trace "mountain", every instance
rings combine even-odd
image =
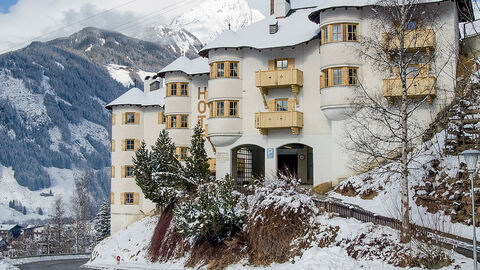
[[[91,28],[87,28],[68,37],[54,40],[46,43],[35,42],[23,49],[0,56],[0,149],[0,185],[7,188],[0,189],[0,222],[8,219],[23,220],[27,218],[46,218],[37,214],[37,207],[44,206],[43,212],[47,214],[53,198],[39,195],[51,191],[56,195],[63,195],[68,202],[73,188],[74,179],[85,169],[92,169],[95,177],[91,181],[92,196],[99,202],[109,194],[110,134],[110,112],[103,107],[127,90],[128,82],[121,84],[119,78],[114,78],[121,71],[129,75],[134,74],[140,79],[149,71],[157,71],[180,55],[168,45],[162,45],[131,38],[118,33]],[[7,207],[10,200],[18,200],[28,211],[26,216]],[[195,53],[188,50],[187,54],[191,55]]]
[[[162,45],[167,45],[173,50],[178,53],[197,52],[202,46],[202,42],[198,38],[188,31],[182,28],[174,26],[162,25],[155,25],[144,28],[136,37],[143,40],[147,40]]]
[[[264,18],[264,16],[257,10],[251,8],[245,0],[206,0],[199,5],[186,12],[180,16],[173,18],[171,22],[168,26],[152,26],[148,28],[155,30],[150,32],[156,33],[155,27],[161,35],[165,32],[171,31],[180,37],[181,42],[176,43],[188,44],[189,40],[188,34],[193,34],[200,42],[204,44],[212,40],[226,30],[238,30],[247,26]],[[144,35],[137,36],[144,39],[148,38]],[[197,47],[196,42],[192,46]],[[153,41],[152,39],[147,39]]]

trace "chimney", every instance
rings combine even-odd
[[[278,32],[278,21],[274,24],[270,24],[269,26],[269,30],[270,34],[274,34]]]
[[[276,18],[285,18],[289,12],[290,10],[290,0],[271,0],[271,4],[274,3],[273,12]],[[271,7],[271,13],[272,11],[272,5]]]

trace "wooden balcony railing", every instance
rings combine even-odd
[[[259,112],[255,113],[255,127],[260,130],[260,133],[264,135],[268,135],[268,129],[278,129],[289,128],[292,130],[292,134],[298,135],[300,132],[300,130],[303,126],[303,113],[296,111],[284,111],[280,112]]]
[[[430,51],[435,49],[436,37],[434,29],[416,29],[414,30],[407,30],[405,33],[404,43],[404,47],[407,51],[411,51],[422,50]],[[385,49],[391,51],[395,51],[399,49],[400,45],[400,39],[399,35],[393,34],[389,32],[387,33],[383,33],[382,37]]]
[[[269,94],[268,93],[268,89],[281,88],[290,87],[295,97],[296,103],[298,103],[297,95],[299,91],[299,87],[303,87],[303,72],[298,69],[286,69],[284,70],[279,70],[257,71],[255,74],[255,78],[256,86],[260,89],[265,106],[267,106],[265,95]]]
[[[407,90],[407,98],[422,98],[427,97],[428,102],[431,103],[433,102],[433,98],[437,95],[435,84],[435,77],[428,76],[422,77],[418,76],[414,78],[407,78],[406,84]],[[391,104],[394,98],[400,98],[402,95],[402,87],[401,80],[398,78],[383,79],[383,96],[387,98]]]

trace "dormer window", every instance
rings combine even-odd
[[[159,81],[155,81],[151,83],[150,86],[150,91],[154,91],[160,89],[160,83]]]

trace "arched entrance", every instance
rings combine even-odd
[[[245,182],[249,182],[253,178],[259,178],[264,176],[265,172],[265,149],[256,145],[242,145],[232,149],[232,175],[239,183]]]
[[[295,144],[289,144],[282,146],[277,149],[277,168],[280,173],[288,174],[292,174],[301,179],[301,183],[305,185],[313,185],[313,148],[303,144],[293,143]]]

